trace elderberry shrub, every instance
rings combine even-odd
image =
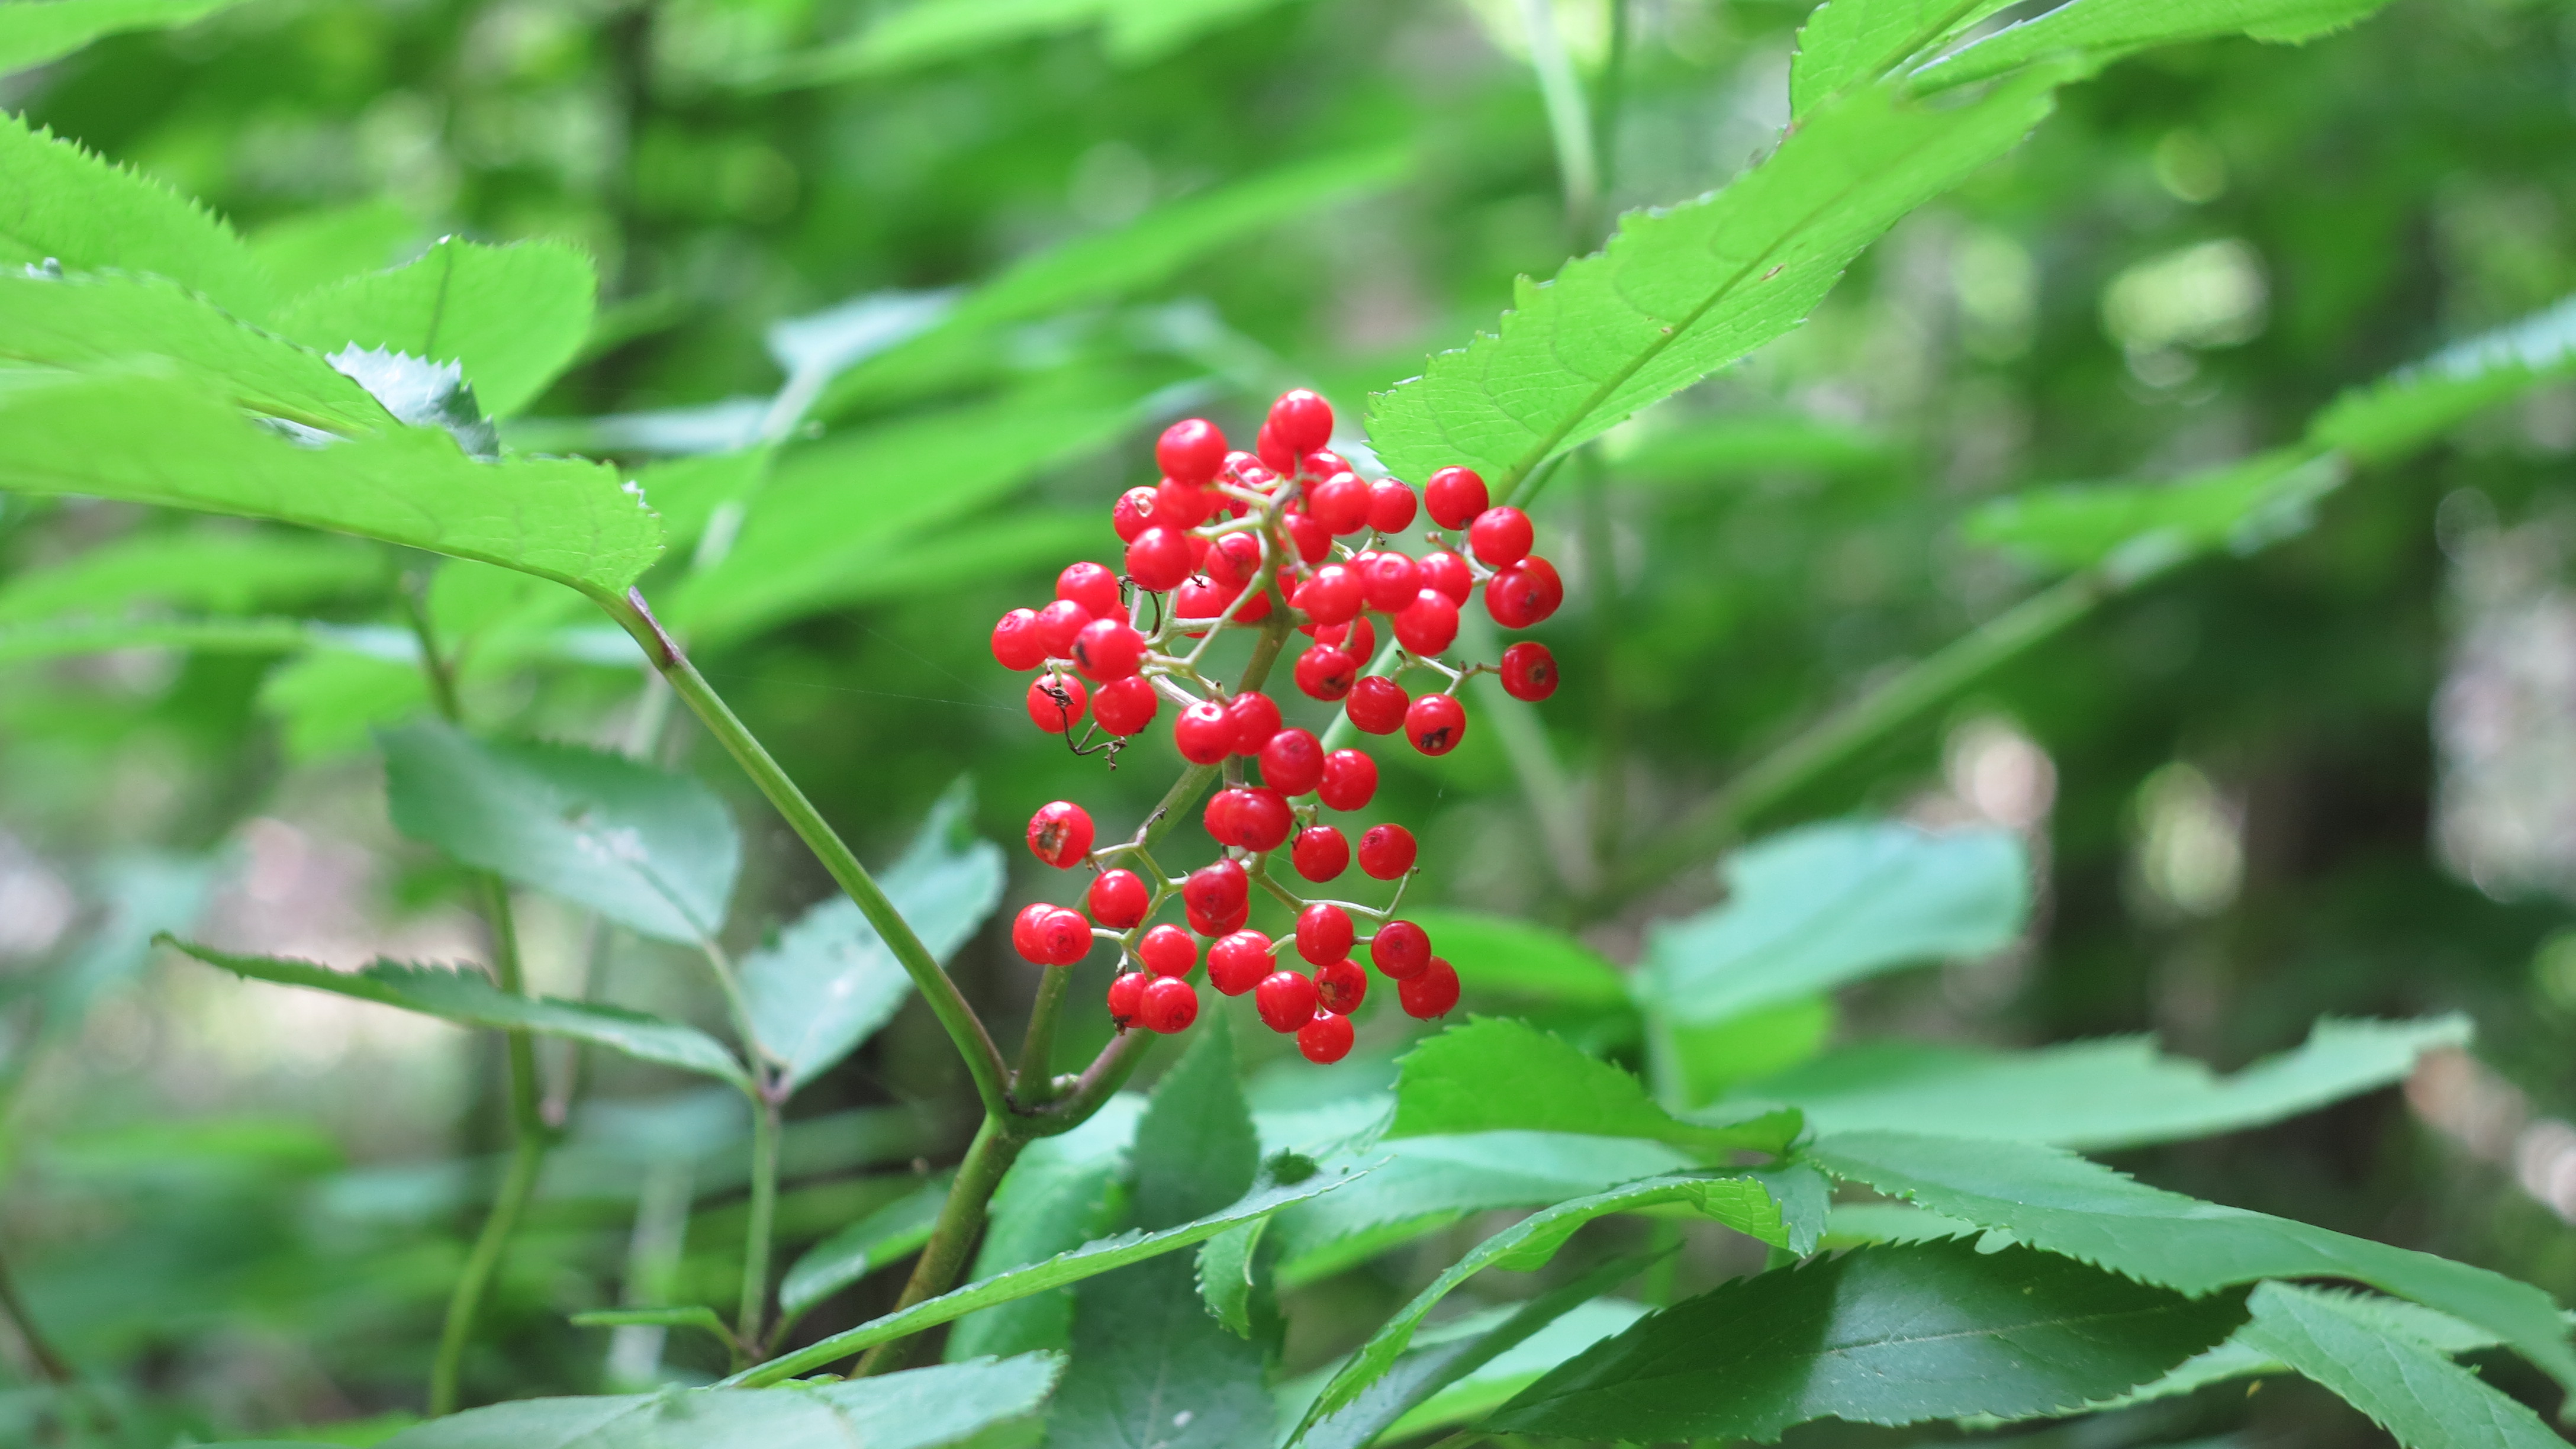
[[[1368,735],[1397,734],[1426,756],[1454,750],[1469,726],[1459,687],[1477,673],[1495,672],[1513,697],[1539,701],[1555,689],[1556,664],[1542,643],[1514,642],[1496,663],[1457,664],[1445,657],[1478,593],[1498,626],[1526,630],[1554,613],[1564,593],[1522,510],[1492,504],[1482,478],[1462,466],[1435,471],[1420,494],[1400,479],[1364,479],[1328,447],[1334,414],[1322,396],[1295,389],[1275,401],[1251,452],[1234,451],[1215,423],[1191,418],[1166,429],[1156,448],[1161,480],[1126,490],[1110,509],[1124,572],[1084,560],[1063,569],[1052,602],[1006,613],[991,634],[995,660],[1013,671],[1036,671],[1026,698],[1031,721],[1084,753],[1115,752],[1171,706],[1174,744],[1196,772],[1223,771],[1200,817],[1219,854],[1211,863],[1175,876],[1150,851],[1146,829],[1123,841],[1097,844],[1089,812],[1070,800],[1043,805],[1028,824],[1031,852],[1058,869],[1089,866],[1088,913],[1042,902],[1022,913],[1013,944],[1033,965],[1069,967],[1099,938],[1117,942],[1122,964],[1106,1003],[1117,1026],[1178,1033],[1198,1018],[1192,977],[1204,955],[1212,984],[1225,996],[1253,995],[1259,1019],[1319,1064],[1340,1060],[1354,1042],[1348,1016],[1369,994],[1360,946],[1411,1016],[1436,1019],[1457,1005],[1459,978],[1419,925],[1396,916],[1417,865],[1413,833],[1392,820],[1366,826],[1356,845],[1322,814],[1363,811],[1375,796],[1376,762],[1365,752],[1285,721],[1278,701],[1257,690],[1233,693],[1201,668],[1218,632],[1285,620],[1309,639],[1288,670],[1296,688]],[[1297,877],[1320,885],[1358,862],[1365,876],[1395,883],[1386,906],[1302,897],[1271,859],[1281,851]],[[1297,932],[1276,941],[1244,927],[1255,882],[1296,912]],[[1418,558],[1393,543],[1420,510],[1437,526]],[[1178,895],[1187,927],[1154,919]],[[1437,688],[1415,696],[1399,680],[1425,674]],[[1312,973],[1281,960],[1290,946]]]

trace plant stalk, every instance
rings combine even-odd
[[[778,1095],[763,1090],[756,1103],[753,1128],[750,1212],[743,1266],[737,1336],[748,1354],[759,1355],[766,1330],[765,1314],[779,1178],[782,1107]]]
[[[1013,1081],[1013,1099],[1024,1107],[1033,1108],[1052,1100],[1056,1094],[1052,1063],[1056,1029],[1069,989],[1072,968],[1046,968],[1040,981]]]
[[[25,1346],[41,1374],[56,1386],[69,1387],[77,1383],[77,1375],[44,1334],[19,1294],[5,1261],[0,1261],[0,1316],[4,1316]]]
[[[983,1227],[989,1201],[1027,1141],[1004,1130],[1002,1122],[989,1116],[979,1129],[962,1162],[932,1234],[891,1312],[900,1312],[947,1291],[966,1264],[968,1252]],[[852,1376],[857,1377],[895,1371],[905,1366],[921,1340],[916,1333],[878,1345],[863,1355]]]

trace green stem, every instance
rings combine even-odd
[[[0,1316],[4,1316],[27,1349],[42,1375],[57,1386],[69,1387],[77,1383],[77,1375],[44,1334],[21,1298],[4,1261],[0,1261]]]
[[[737,1336],[745,1351],[757,1357],[766,1330],[765,1315],[778,1185],[782,1110],[779,1099],[764,1091],[755,1105],[750,1212],[743,1266]]]
[[[1057,1095],[1052,1063],[1056,1027],[1068,992],[1072,973],[1070,968],[1048,969],[1042,975],[1013,1081],[1014,1099],[1028,1108],[1043,1105]]]
[[[516,1140],[512,1160],[496,1200],[453,1291],[432,1371],[429,1416],[442,1417],[458,1408],[460,1367],[479,1301],[501,1261],[511,1233],[533,1191],[546,1150],[543,1135],[522,1131]]]
[[[649,659],[814,854],[886,942],[952,1039],[966,1063],[987,1116],[1008,1118],[1016,1110],[1008,1093],[1007,1066],[985,1026],[953,982],[856,857],[787,774],[694,667],[676,640],[654,620],[639,591],[630,590],[626,600],[608,611],[645,649]]]
[[[932,1234],[892,1312],[900,1312],[947,1291],[965,1265],[969,1249],[982,1229],[989,1201],[1003,1177],[1025,1146],[1025,1140],[1004,1130],[1001,1122],[988,1116],[967,1151]],[[903,1368],[921,1340],[918,1334],[880,1344],[860,1359],[854,1377],[889,1372]]]

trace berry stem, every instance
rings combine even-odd
[[[988,1202],[1027,1141],[1005,1129],[1006,1118],[988,1115],[966,1152],[930,1238],[891,1313],[900,1312],[946,1291],[965,1266],[968,1251],[984,1226]],[[902,1369],[921,1340],[918,1334],[887,1341],[868,1351],[854,1369],[853,1378]]]
[[[850,849],[788,775],[698,671],[678,642],[654,619],[639,590],[632,590],[610,613],[644,649],[649,660],[767,798],[887,943],[964,1058],[988,1118],[1007,1118],[1015,1112],[1008,1093],[1008,1068],[987,1029],[953,982]]]
[[[1069,967],[1044,970],[1035,998],[1013,1080],[1013,1099],[1024,1109],[1041,1106],[1055,1097],[1057,1090],[1051,1067],[1056,1028],[1073,974]]]

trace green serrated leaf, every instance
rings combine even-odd
[[[2570,298],[2514,323],[2458,343],[2369,387],[2347,390],[2314,419],[2308,436],[2314,444],[2338,448],[2363,461],[2386,461],[2423,446],[2473,414],[2576,367],[2576,298]]]
[[[2106,1149],[2193,1138],[2266,1124],[2405,1079],[2424,1052],[2466,1044],[2472,1032],[2466,1017],[2450,1016],[2413,1022],[2321,1020],[2304,1045],[2220,1079],[2198,1061],[2157,1055],[2151,1038],[2111,1039],[2016,1053],[1983,1053],[1917,1044],[1879,1043],[1836,1053],[1743,1089],[1748,1098],[1796,1103],[1819,1134],[1879,1129],[2046,1142],[2073,1148]]]
[[[2554,1449],[2565,1442],[2529,1408],[2448,1359],[2432,1345],[2386,1324],[2346,1295],[2323,1293],[2274,1282],[2257,1287],[2251,1301],[2252,1319],[2237,1340],[2334,1391],[2411,1449]]]
[[[458,1413],[411,1428],[383,1442],[379,1449],[739,1449],[752,1445],[863,1445],[870,1449],[939,1449],[967,1443],[990,1428],[1032,1416],[1044,1405],[1064,1365],[1058,1354],[1031,1354],[1003,1360],[977,1360],[832,1383],[800,1383],[765,1391],[706,1389],[635,1395],[521,1400]]]
[[[1276,1219],[1266,1218],[1230,1229],[1201,1245],[1196,1258],[1196,1282],[1198,1293],[1208,1312],[1229,1332],[1246,1340],[1254,1337],[1254,1300],[1260,1285],[1257,1262],[1264,1231]]]
[[[1518,1345],[1507,1350],[1408,1412],[1384,1432],[1391,1443],[1472,1422],[1503,1404],[1555,1367],[1629,1326],[1649,1311],[1644,1305],[1616,1298],[1600,1298],[1576,1306]],[[1454,1330],[1462,1320],[1452,1320],[1440,1326],[1443,1332]],[[1418,1345],[1430,1334],[1428,1330],[1416,1339]]]
[[[2036,60],[2075,57],[2090,70],[2143,48],[2240,34],[2274,43],[2298,43],[2355,25],[2377,11],[2387,0],[2073,0],[2036,17],[2006,28],[1917,73],[1914,84],[1924,91],[1992,78]]]
[[[791,1319],[868,1274],[920,1250],[926,1244],[948,1196],[952,1174],[942,1173],[925,1182],[919,1190],[900,1198],[836,1232],[805,1252],[788,1270],[778,1290],[780,1307]]]
[[[2091,1407],[2097,1413],[2191,1393],[2210,1385],[2236,1379],[2294,1373],[2291,1364],[2252,1344],[2259,1335],[2264,1303],[2281,1295],[2329,1300],[2329,1310],[2360,1325],[2364,1331],[2422,1344],[2446,1356],[2497,1346],[2496,1337],[2452,1317],[2400,1299],[2343,1290],[2322,1290],[2278,1282],[2258,1283],[2250,1300],[2256,1317],[2227,1341],[2178,1366],[2161,1378]]]
[[[1877,81],[1913,57],[2008,6],[2013,0],[1826,0],[1812,12],[1800,30],[1790,78],[1792,116],[1801,118],[1829,96]]]
[[[735,1057],[715,1039],[695,1028],[608,1006],[505,993],[479,970],[378,961],[357,971],[339,971],[310,962],[230,953],[164,936],[165,941],[195,958],[245,977],[335,993],[474,1026],[528,1031],[591,1043],[643,1060],[711,1076],[749,1091],[750,1078]]]
[[[724,921],[741,857],[740,837],[729,811],[703,784],[616,755],[570,745],[477,739],[441,722],[425,721],[380,732],[392,818],[398,829],[463,861],[581,904],[648,936],[690,944],[714,938]]]
[[[2363,1283],[2484,1327],[2564,1384],[2576,1385],[2576,1352],[2569,1347],[2567,1325],[2545,1292],[2486,1270],[2255,1212],[2217,1205],[2153,1188],[2066,1152],[2038,1144],[1886,1132],[1854,1132],[1821,1139],[1803,1155],[1831,1174],[1983,1227],[2005,1229],[2021,1242],[2196,1295],[2267,1278],[2331,1278]]]
[[[307,603],[381,584],[385,568],[378,551],[338,538],[264,532],[194,530],[128,535],[59,563],[14,574],[0,585],[0,624],[18,624],[85,614],[111,614],[141,603],[221,613]]]
[[[598,598],[620,598],[661,552],[658,522],[610,467],[568,460],[472,461],[444,432],[410,429],[319,447],[301,446],[191,386],[160,378],[100,376],[0,389],[1,489],[76,494],[285,522],[391,542],[500,565],[566,584]]]
[[[1561,1039],[1518,1021],[1480,1017],[1424,1040],[1401,1060],[1396,1115],[1387,1137],[1522,1130],[1643,1138],[1667,1143],[1711,1161],[1737,1150],[1780,1152],[1796,1137],[1802,1124],[1794,1109],[1762,1113],[1738,1122],[1685,1122],[1656,1105],[1636,1078],[1616,1066],[1587,1057]]]
[[[752,1031],[770,1056],[787,1068],[791,1085],[809,1081],[841,1060],[889,1020],[912,990],[909,976],[853,902],[838,895],[816,906],[771,945],[744,958],[740,975]],[[933,955],[944,961],[978,931],[1000,899],[1006,871],[1000,849],[971,835],[972,790],[962,779],[936,805],[906,854],[877,878],[883,890]]]
[[[1470,990],[1584,1005],[1613,1005],[1627,1001],[1626,980],[1610,962],[1566,935],[1526,921],[1454,910],[1410,910],[1406,916],[1430,934],[1436,951],[1455,966]]]
[[[290,299],[361,274],[399,265],[426,238],[425,229],[409,208],[386,196],[344,205],[299,212],[263,226],[249,236],[249,246],[274,279],[279,297]]]
[[[1499,500],[1541,464],[1793,328],[1831,288],[1851,259],[1895,221],[2009,149],[2049,112],[2058,74],[2018,77],[1969,104],[1935,109],[1902,100],[1891,83],[1856,90],[1817,107],[1764,163],[1713,195],[1664,210],[1630,214],[1602,253],[1569,262],[1548,285],[1522,284],[1498,331],[1433,359],[1424,375],[1373,397],[1367,430],[1380,459],[1397,475],[1420,478],[1443,465],[1462,464],[1483,473]]]
[[[220,218],[163,186],[106,161],[69,140],[30,128],[21,116],[0,117],[0,264],[57,262],[68,271],[111,268],[163,276],[205,295],[240,317],[262,317],[270,299],[271,282],[241,238]]]
[[[381,348],[437,362],[458,362],[485,414],[505,418],[528,404],[578,355],[595,310],[596,281],[588,258],[573,247],[549,241],[494,247],[448,238],[407,265],[349,278],[298,297],[278,309],[276,330],[329,355],[348,347]]]
[[[2246,1319],[2241,1293],[2195,1299],[2021,1247],[1983,1254],[1964,1242],[1867,1249],[1737,1281],[1649,1316],[1551,1372],[1481,1423],[1486,1430],[1622,1440],[1775,1439],[1788,1427],[1821,1419],[1892,1425],[1977,1415],[2010,1421],[2065,1412],[2153,1379],[2219,1341]]]
[[[26,69],[68,54],[107,34],[183,26],[241,0],[47,0],[43,3],[0,4],[0,73]]]
[[[2244,553],[2305,528],[2317,502],[2342,484],[2346,472],[2340,461],[2304,448],[2281,449],[2163,484],[2103,484],[2035,489],[1987,503],[1969,516],[1961,530],[1970,539],[2004,548],[2043,567],[2074,569],[2105,563],[2122,551],[2151,544],[2180,557],[2226,546]]]
[[[1067,1133],[1031,1143],[1006,1175],[988,1210],[988,1225],[971,1274],[974,1280],[989,1279],[1075,1249],[1112,1230],[1125,1217],[1127,1153],[1144,1106],[1141,1095],[1113,1096],[1089,1121]],[[1068,1286],[1028,1295],[964,1315],[950,1329],[945,1352],[952,1361],[977,1355],[1070,1347],[1074,1294]]]
[[[1936,835],[1902,823],[1856,821],[1819,824],[1773,836],[1740,851],[1724,866],[1730,892],[1726,903],[1695,918],[1653,926],[1638,990],[1654,1009],[1680,1023],[1705,1025],[1809,996],[1894,967],[1991,952],[2007,944],[2022,930],[2030,904],[2026,850],[2011,832],[1983,828]]]

